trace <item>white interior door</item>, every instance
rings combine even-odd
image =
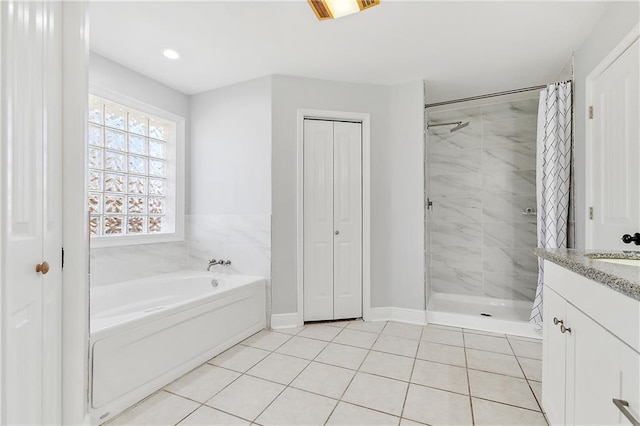
[[[333,265],[334,249],[333,238],[334,234],[333,223],[334,218],[333,205],[334,194],[333,181],[333,121],[305,120],[304,125],[304,250],[304,279],[303,283],[304,299],[304,321],[333,319]]]
[[[334,213],[334,271],[333,275],[334,285],[334,319],[362,317],[362,159],[361,123],[334,122],[333,127],[334,153]]]
[[[52,2],[9,1],[0,3],[0,20],[2,31],[2,67],[0,73],[2,172],[1,202],[2,230],[2,340],[2,424],[47,424],[60,422],[61,395],[60,362],[61,221],[60,185],[61,141],[61,45],[60,32],[61,4]],[[35,272],[38,263],[44,268],[43,272]]]
[[[640,162],[640,112],[639,59],[640,41],[636,41],[600,75],[592,82],[593,110],[593,118],[591,122],[591,166],[587,173],[591,173],[590,183],[593,218],[590,222],[590,241],[587,241],[588,248],[613,250],[638,249],[634,244],[625,244],[620,238],[625,234],[640,233],[640,178],[638,166]]]
[[[362,313],[362,147],[361,124],[318,120],[304,120],[304,192],[303,281],[304,321],[361,317]]]

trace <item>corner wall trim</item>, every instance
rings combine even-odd
[[[370,311],[370,321],[396,321],[406,323],[422,325],[426,325],[426,312],[422,310],[411,309],[395,307],[372,307]]]
[[[280,314],[271,314],[271,329],[278,329],[293,328],[298,326],[298,315],[295,311],[294,313]]]

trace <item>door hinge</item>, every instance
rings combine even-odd
[[[62,246],[61,251],[61,269],[65,268],[64,267],[64,249]]]
[[[588,117],[589,119],[593,119],[594,117],[594,110],[593,106],[589,106],[588,111]]]
[[[589,207],[589,219],[592,220],[593,220],[594,216],[593,212],[594,208],[593,207]]]
[[[427,209],[432,209],[433,207],[433,202],[428,198],[427,197],[427,201],[426,205]]]

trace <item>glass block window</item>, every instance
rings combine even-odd
[[[94,95],[90,95],[88,121],[88,204],[90,232],[91,237],[111,237],[169,233],[174,232],[172,220],[175,216],[175,194],[171,194],[171,188],[175,188],[175,151],[176,123],[162,119]]]

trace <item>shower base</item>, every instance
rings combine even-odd
[[[430,323],[478,330],[536,338],[542,338],[541,333],[536,330],[535,326],[528,321],[533,302],[507,300],[442,293],[432,293],[427,307],[427,322]]]

